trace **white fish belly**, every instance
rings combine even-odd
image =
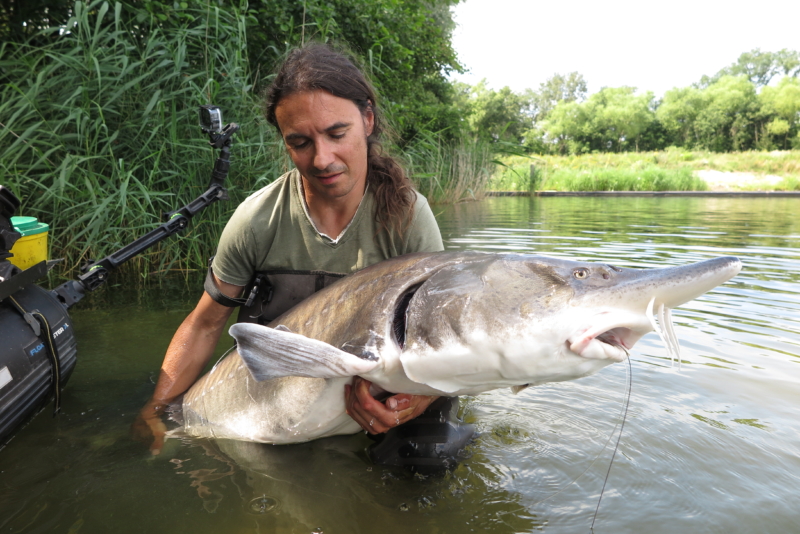
[[[259,382],[253,379],[238,354],[233,352],[196,383],[183,398],[184,433],[201,437],[225,438],[277,444],[296,443],[333,435],[351,434],[360,430],[360,426],[345,413],[344,386],[351,379],[326,379],[289,377]]]

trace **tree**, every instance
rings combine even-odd
[[[786,76],[775,86],[764,87],[758,97],[763,112],[772,119],[766,125],[766,132],[774,138],[783,137],[780,148],[790,148],[789,140],[792,132],[796,133],[800,114],[800,80]]]
[[[582,152],[591,150],[604,151],[621,151],[631,148],[638,150],[640,137],[650,126],[655,119],[653,108],[653,94],[649,92],[639,95],[635,95],[635,89],[630,87],[610,88],[606,87],[589,97],[587,101],[582,103],[561,101],[550,113],[542,128],[550,142],[555,143],[562,153],[568,148],[570,152]]]
[[[600,138],[608,143],[608,147],[616,151],[622,151],[633,146],[635,150],[639,151],[639,140],[641,135],[655,118],[652,106],[654,95],[649,91],[640,95],[635,94],[636,89],[628,86],[618,88],[604,88],[590,97],[586,104],[592,117],[591,134]]]
[[[758,47],[749,52],[742,53],[736,62],[720,71],[712,77],[703,76],[700,83],[701,87],[707,87],[718,81],[724,76],[744,76],[757,87],[763,87],[768,85],[774,77],[779,75],[797,77],[800,73],[800,52],[786,49],[776,52],[762,52]]]
[[[540,126],[546,142],[554,144],[557,152],[563,154],[567,152],[578,153],[583,152],[588,147],[583,145],[580,140],[584,137],[585,127],[589,120],[586,108],[576,102],[561,101],[554,108]]]
[[[669,143],[676,146],[692,147],[697,141],[695,127],[695,121],[707,104],[701,90],[694,87],[673,88],[666,92],[656,111],[656,118],[663,126],[667,132]]]
[[[556,73],[546,81],[541,83],[537,91],[527,90],[524,95],[529,102],[531,116],[535,122],[543,121],[559,102],[580,102],[585,99],[587,92],[587,83],[581,74],[577,72],[572,72],[565,75]]]
[[[698,145],[707,149],[720,152],[732,150],[736,151],[751,148],[754,137],[754,120],[758,110],[755,87],[746,77],[724,76],[702,91],[703,107],[697,115],[694,127]]]
[[[523,96],[515,93],[507,86],[497,91],[488,88],[485,79],[473,87],[469,87],[462,84],[458,86],[461,92],[460,103],[464,110],[470,130],[476,138],[497,142],[502,141],[517,144],[521,142],[526,130],[532,126],[530,117],[527,112],[528,102]]]

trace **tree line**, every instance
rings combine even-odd
[[[663,149],[669,146],[724,151],[800,148],[800,53],[793,51],[763,52],[758,49],[742,54],[736,62],[688,87],[671,89],[659,100],[650,92],[638,92],[632,87],[606,87],[589,96],[585,79],[578,73],[556,74],[536,88],[517,93],[507,87],[493,91],[485,81],[472,87],[449,80],[449,73],[464,72],[450,41],[454,24],[450,10],[459,0],[150,0],[133,0],[76,2],[72,0],[1,0],[0,5],[0,36],[3,40],[0,77],[4,84],[19,84],[21,55],[39,54],[38,66],[53,60],[53,49],[68,49],[76,44],[69,24],[75,24],[75,5],[97,14],[103,4],[109,12],[118,6],[116,23],[124,30],[128,51],[142,51],[157,40],[184,39],[187,54],[179,68],[182,78],[196,89],[166,105],[187,111],[229,93],[244,94],[255,101],[287,49],[314,39],[342,44],[358,57],[375,82],[401,149],[418,139],[434,136],[446,143],[483,140],[500,150],[510,148],[539,153],[574,153]],[[212,12],[226,14],[231,25],[222,42],[209,43],[208,32],[194,34],[212,18]],[[235,77],[219,54],[241,56]],[[62,112],[57,105],[45,110],[47,99],[37,110],[42,117]]]
[[[473,135],[524,147],[529,152],[553,154],[661,150],[670,146],[719,152],[753,150],[785,150],[800,147],[800,52],[787,50],[766,53],[756,49],[742,54],[736,62],[688,87],[673,88],[658,100],[651,91],[641,93],[630,87],[607,87],[587,96],[586,81],[579,73],[556,74],[534,90],[515,93],[507,87],[499,90],[487,89],[485,81],[473,87],[460,86],[460,105],[466,112]]]

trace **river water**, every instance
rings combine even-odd
[[[63,396],[63,414],[56,419],[43,411],[0,452],[0,532],[92,534],[111,532],[338,533],[589,532],[607,473],[608,479],[594,527],[595,532],[798,532],[800,481],[800,225],[795,199],[667,198],[566,198],[501,198],[435,209],[447,249],[528,252],[642,268],[684,264],[721,255],[739,255],[745,266],[740,276],[673,312],[683,357],[682,367],[673,366],[656,333],[647,334],[631,353],[630,364],[616,364],[587,379],[529,388],[515,396],[507,389],[462,399],[462,417],[477,426],[479,434],[457,469],[445,475],[424,477],[369,464],[362,450],[370,443],[364,435],[333,438],[300,445],[272,446],[201,440],[169,440],[162,454],[153,458],[142,444],[129,439],[129,425],[149,395],[168,341],[198,295],[198,285],[171,285],[149,290],[107,291],[73,310],[80,360]],[[615,460],[609,469],[630,381],[630,403]]]

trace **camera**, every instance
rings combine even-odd
[[[200,125],[204,133],[218,133],[222,132],[223,123],[221,111],[219,107],[211,105],[204,105],[199,108]]]

